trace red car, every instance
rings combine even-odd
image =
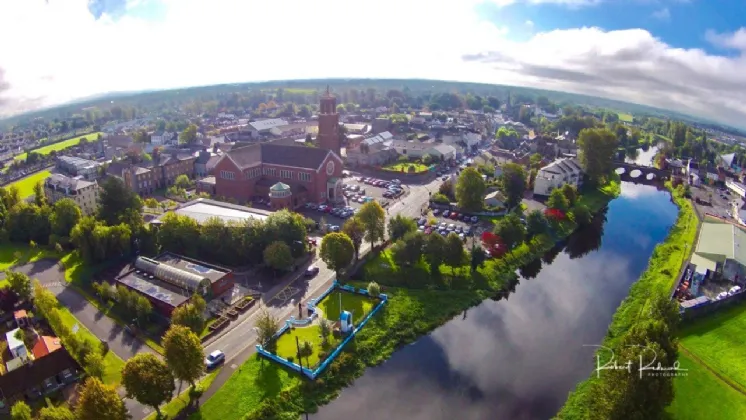
[[[458,219],[459,215],[457,212],[452,212],[449,216],[450,219],[454,219],[454,220]]]

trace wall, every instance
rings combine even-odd
[[[733,305],[741,303],[746,299],[746,292],[742,289],[739,293],[724,299],[716,301],[711,301],[710,303],[691,308],[681,312],[681,317],[683,321],[692,320]]]

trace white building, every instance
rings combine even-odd
[[[19,328],[17,328],[6,333],[6,339],[8,347],[8,350],[14,358],[23,358],[28,357],[28,352],[24,343],[22,339],[16,338],[16,335],[19,331],[21,335],[25,332]]]
[[[166,144],[172,144],[177,137],[175,133],[158,131],[151,134],[151,145],[158,146]]]
[[[534,185],[534,194],[548,197],[553,189],[562,187],[563,185],[568,184],[578,187],[582,186],[583,171],[581,166],[577,160],[573,158],[567,158],[563,159],[559,159],[540,169],[537,174]]]
[[[279,118],[273,119],[268,119],[249,123],[249,128],[253,138],[261,134],[268,134],[274,128],[286,126],[289,124],[286,120]]]
[[[47,178],[44,184],[44,188],[47,199],[52,203],[65,198],[70,198],[80,207],[81,211],[85,216],[93,214],[97,209],[99,190],[99,186],[95,181],[91,182],[82,179],[69,177],[59,174],[54,174]]]
[[[447,160],[455,159],[456,155],[456,149],[452,146],[446,144],[428,143],[424,143],[417,141],[392,140],[391,145],[396,151],[400,155],[416,159],[421,158],[425,155],[430,155],[438,159]]]

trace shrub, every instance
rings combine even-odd
[[[368,284],[367,289],[369,295],[373,297],[378,297],[380,294],[380,285],[374,281],[373,281]]]

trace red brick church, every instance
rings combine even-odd
[[[343,163],[340,157],[341,141],[339,133],[339,115],[336,111],[336,98],[330,94],[328,89],[321,99],[318,124],[317,147],[260,143],[236,147],[223,155],[214,168],[214,173],[216,178],[215,191],[216,196],[232,198],[242,203],[250,201],[255,197],[270,198],[274,208],[296,208],[306,203],[338,202],[342,200],[342,177]]]

